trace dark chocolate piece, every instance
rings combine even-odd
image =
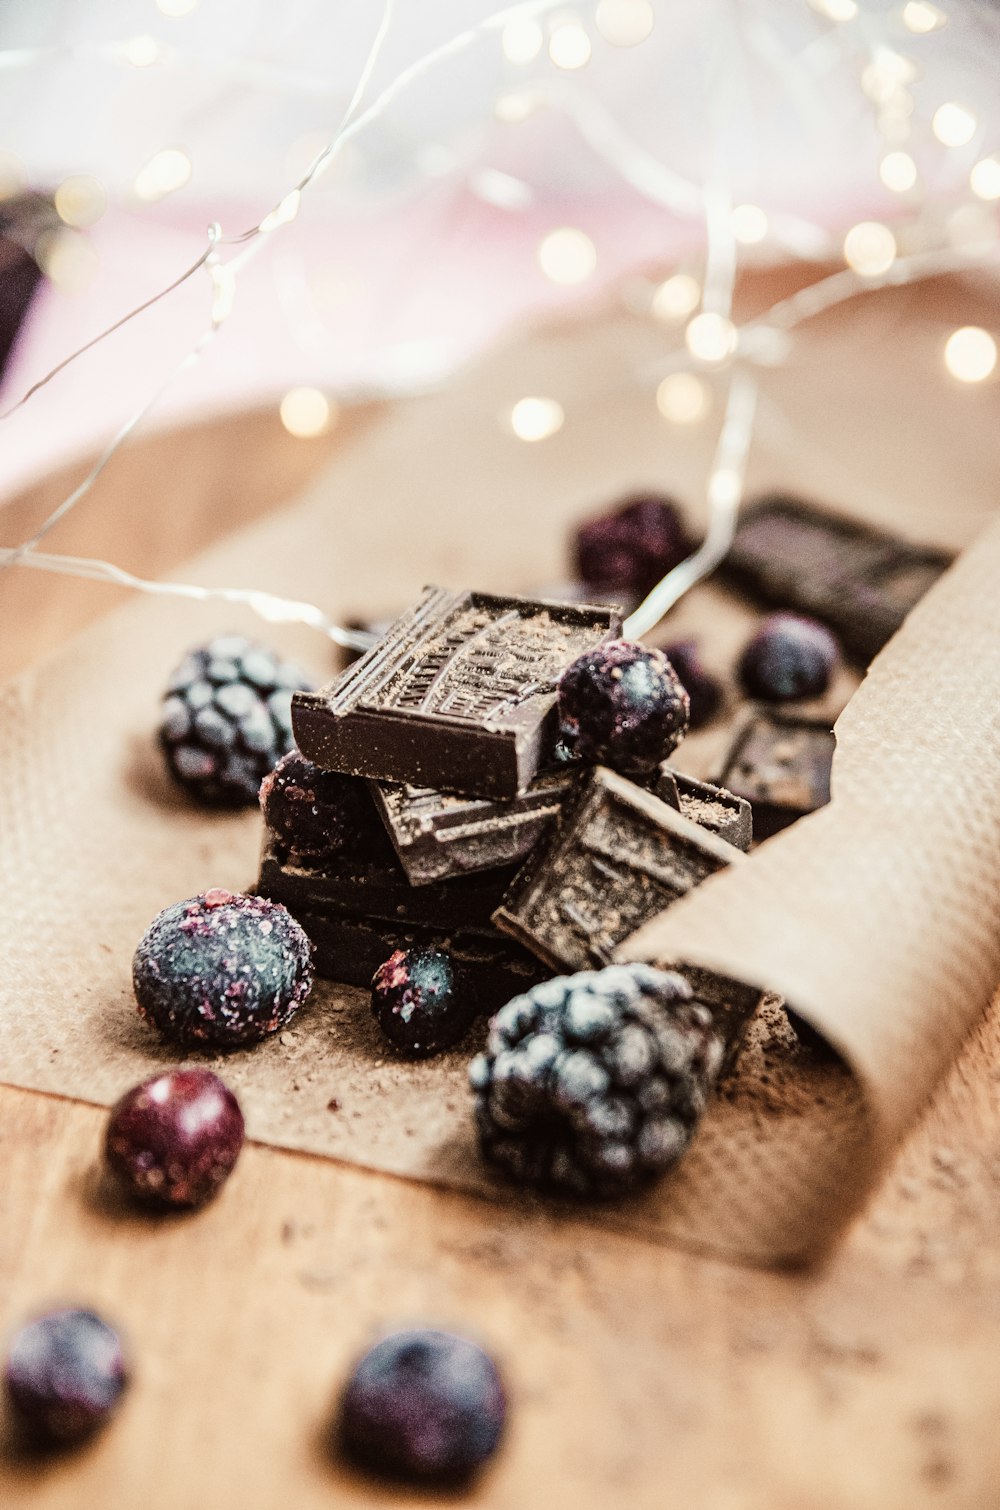
[[[293,704],[293,728],[300,751],[325,769],[479,796],[510,799],[525,790],[541,766],[550,765],[557,740],[556,682],[563,669],[584,652],[621,633],[620,616],[611,608],[554,604],[528,599],[432,588],[364,657],[321,693],[296,695]]]
[[[836,630],[846,650],[866,663],[889,641],[908,613],[950,563],[951,555],[944,550],[916,545],[886,531],[812,507],[797,499],[773,494],[750,505],[739,520],[733,545],[722,567],[724,575],[763,601],[816,616]]]
[[[532,954],[495,932],[459,931],[451,933],[429,927],[404,926],[390,920],[329,913],[299,913],[298,920],[313,944],[315,969],[320,976],[344,984],[368,989],[377,970],[396,950],[417,948],[442,950],[448,953],[462,988],[475,992],[479,1012],[492,1012],[550,974]]]
[[[664,763],[657,774],[656,782],[651,788],[656,795],[687,817],[744,852],[749,850],[753,835],[752,810],[747,800],[719,786],[695,780]]]
[[[312,864],[294,859],[268,835],[265,845],[257,887],[258,894],[287,906],[296,916],[300,911],[325,913],[329,910],[354,915],[371,915],[404,923],[444,929],[490,927],[490,918],[517,870],[511,865],[491,871],[417,887],[411,885],[391,850],[381,863],[332,856]]]
[[[754,837],[764,839],[829,802],[831,766],[836,740],[828,721],[807,719],[755,705],[749,709],[735,731],[733,741],[719,777],[720,785],[752,804]]]
[[[519,874],[494,916],[494,923],[556,969],[581,970],[609,964],[617,947],[634,931],[711,874],[737,858],[735,848],[682,815],[655,796],[607,769],[597,766],[576,796],[565,805],[551,837],[542,843]]]
[[[434,882],[517,863],[525,859],[552,821],[578,778],[578,771],[566,767],[537,776],[525,792],[509,801],[469,798],[406,785],[370,783],[373,795],[410,885],[423,888]]]

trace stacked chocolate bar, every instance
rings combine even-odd
[[[321,826],[321,804],[312,790],[300,804],[293,841],[273,823],[266,838],[258,891],[286,905],[311,934],[320,973],[344,983],[364,985],[395,950],[420,945],[446,948],[455,966],[469,975],[486,1011],[551,973],[604,966],[626,935],[750,845],[750,812],[747,801],[661,766],[647,789],[605,768],[559,759],[557,680],[574,659],[622,633],[616,608],[433,589],[330,687],[294,697],[293,725],[302,764],[364,793],[347,842],[332,849],[309,831]]]

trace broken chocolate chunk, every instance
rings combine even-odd
[[[556,969],[581,970],[607,965],[625,938],[696,885],[738,857],[734,848],[635,784],[605,768],[598,766],[564,807],[550,838],[542,843],[522,869],[493,918],[498,928],[515,938]]]
[[[746,799],[752,807],[754,836],[759,839],[772,835],[800,817],[826,804],[830,799],[831,767],[836,740],[828,721],[804,718],[762,707],[751,707],[738,727],[718,781],[736,796]]]
[[[749,850],[753,834],[752,812],[749,801],[719,786],[696,780],[663,763],[652,787],[654,794],[687,817],[744,852]]]
[[[765,602],[813,615],[836,630],[846,650],[866,663],[889,641],[911,609],[951,562],[947,551],[920,546],[872,526],[818,509],[792,497],[772,494],[748,506],[737,525],[735,539],[722,567],[725,576]]]
[[[367,654],[321,693],[297,695],[293,702],[293,728],[300,751],[325,769],[477,796],[511,799],[527,788],[539,769],[551,763],[557,739],[556,682],[562,671],[582,653],[620,634],[621,620],[615,609],[429,588],[421,602],[401,617]]]
[[[524,793],[508,801],[470,798],[404,785],[371,782],[371,790],[410,886],[423,888],[435,882],[518,863],[525,859],[558,813],[579,774],[565,767],[537,776]]]

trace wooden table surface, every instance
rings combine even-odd
[[[339,1465],[327,1447],[333,1402],[350,1361],[378,1329],[421,1321],[466,1330],[486,1341],[503,1363],[513,1402],[509,1437],[494,1466],[461,1503],[513,1509],[705,1506],[712,1510],[914,1510],[925,1505],[986,1510],[1000,1503],[1000,1014],[993,1014],[970,1045],[869,1210],[822,1273],[754,1273],[598,1230],[569,1216],[527,1214],[302,1155],[249,1146],[219,1202],[201,1214],[157,1220],[124,1208],[102,1182],[97,1158],[106,1114],[83,1104],[0,1087],[0,1328],[54,1302],[91,1304],[121,1324],[131,1344],[136,1381],[114,1426],[85,1450],[50,1460],[23,1455],[5,1423],[0,1463],[0,1506],[61,1510],[255,1510],[441,1502],[377,1484]],[[246,464],[247,424],[236,421],[203,438],[213,469],[240,468],[232,506],[243,518],[296,488],[336,442],[297,443],[260,418],[252,426],[254,466]],[[62,637],[107,602],[92,587],[42,584],[25,573],[0,610],[8,628],[3,670]],[[89,526],[113,534],[115,494],[130,481],[125,463],[90,509]],[[4,517],[12,540],[39,511],[43,490]],[[195,466],[186,504],[196,516],[214,484]],[[142,566],[162,571],[171,555],[147,542]],[[163,439],[141,444],[159,449],[164,462],[178,449]],[[184,438],[183,454],[202,443],[193,431]]]

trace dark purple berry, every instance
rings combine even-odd
[[[707,671],[702,663],[697,643],[693,639],[662,646],[663,651],[688,694],[690,705],[690,729],[694,730],[710,722],[718,712],[722,702],[723,692],[720,682]]]
[[[164,909],[153,921],[136,950],[133,962],[133,984],[140,1012],[166,1038],[180,1044],[230,1048],[253,1043],[282,1028],[296,1012],[312,986],[311,946],[305,933],[285,907],[261,897],[234,894],[217,888]]]
[[[839,656],[838,642],[830,630],[815,620],[789,613],[776,613],[768,618],[746,646],[739,663],[739,678],[750,696],[769,701],[783,701],[820,696],[827,690]]]
[[[163,1207],[197,1207],[213,1198],[236,1164],[244,1139],[244,1121],[237,1099],[220,1078],[204,1068],[180,1068],[151,1077],[127,1092],[113,1107],[106,1132],[105,1153],[108,1164],[132,1194]]]
[[[325,771],[293,749],[265,777],[260,788],[260,801],[267,828],[293,856],[314,861],[349,852],[352,859],[390,859],[392,848],[368,791],[364,779]]]
[[[280,659],[274,652],[236,633],[219,636],[189,653],[174,671],[164,697],[158,736],[171,775],[198,803],[234,808],[255,803],[262,779],[293,746],[290,711],[292,691],[311,688],[311,681],[299,668]]]
[[[482,1154],[520,1182],[587,1196],[616,1197],[672,1167],[686,1149],[724,1062],[725,1046],[708,1007],[694,999],[684,978],[641,965],[617,966],[548,981],[513,999],[492,1020],[486,1050],[471,1062],[470,1073]]]
[[[412,1330],[394,1333],[372,1347],[356,1365],[340,1401],[339,1440],[350,1455],[369,1469],[406,1479],[450,1484],[466,1480],[495,1452],[504,1428],[507,1407],[504,1387],[494,1362],[479,1346],[460,1336],[433,1330]]]
[[[602,762],[627,775],[646,775],[674,750],[687,731],[689,719],[689,696],[662,651],[624,640],[610,642],[582,655],[563,672],[558,685],[560,734],[575,758],[588,762]]]
[[[678,509],[670,499],[656,495],[637,495],[627,499],[613,511],[586,522],[578,529],[575,542],[575,563],[577,572],[584,582],[604,593],[617,593],[628,599],[643,596],[668,572],[690,553],[690,544]]]
[[[428,1057],[449,1047],[461,1038],[469,1026],[474,1014],[467,997],[457,985],[450,958],[444,951],[428,948],[412,948],[395,952],[377,971],[372,982],[372,1012],[383,1033],[395,1047],[410,1057]]]
[[[129,1379],[119,1335],[92,1311],[66,1308],[46,1314],[26,1324],[14,1335],[5,1364],[5,1384],[12,1407],[22,1424],[36,1436],[50,1443],[72,1443],[89,1435],[105,1423],[117,1405]]]

